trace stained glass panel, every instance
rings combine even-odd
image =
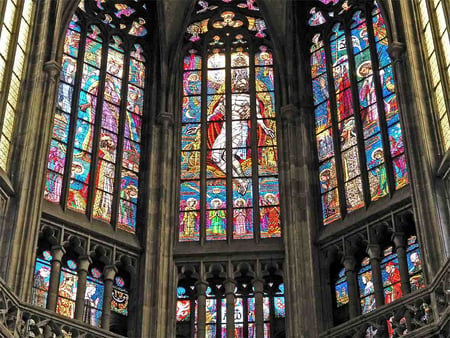
[[[336,303],[336,307],[341,307],[347,304],[348,304],[349,300],[348,285],[345,273],[345,269],[341,269],[338,275],[338,279],[335,284]]]
[[[389,246],[384,252],[384,257],[381,262],[382,275],[382,279],[384,288],[385,300],[385,305],[398,299],[402,296],[401,283],[397,254],[393,253],[393,248]]]
[[[376,309],[375,295],[374,294],[375,292],[373,282],[372,272],[369,258],[367,257],[362,260],[361,267],[358,273],[358,281],[362,314],[367,313]]]

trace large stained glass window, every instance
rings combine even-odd
[[[322,210],[322,218],[325,225],[341,219],[347,214],[352,212],[393,193],[407,185],[408,179],[401,128],[391,61],[387,51],[389,45],[385,23],[376,2],[367,2],[355,3],[350,6],[347,1],[338,0],[328,1],[323,0],[310,10],[311,16],[309,20],[312,36],[310,59],[315,115],[315,128]]]
[[[54,203],[59,203],[65,208],[87,214],[90,218],[115,224],[119,229],[134,233],[136,225],[137,204],[141,150],[141,126],[144,113],[144,92],[146,73],[146,56],[144,40],[148,37],[147,23],[148,11],[147,4],[142,1],[133,1],[129,5],[112,2],[86,0],[81,2],[67,29],[62,60],[62,68],[57,98],[57,108],[55,114],[52,140],[50,145],[45,193],[45,199]]]
[[[373,282],[371,266],[369,257],[365,257],[362,261],[360,269],[358,273],[358,282],[360,298],[361,306],[361,313],[364,314],[374,310],[376,307],[375,295],[375,291]]]
[[[29,35],[34,5],[33,0],[5,0],[0,5],[0,168],[7,171],[13,139],[13,134],[17,112],[19,108],[19,98],[24,74],[26,58],[29,46]]]
[[[278,159],[275,114],[276,110],[273,59],[264,21],[258,8],[254,1],[209,1],[198,1],[193,21],[187,28],[185,50],[183,80],[183,98],[181,120],[181,170],[179,220],[179,241],[185,241],[268,238],[281,237],[278,177]]]
[[[51,254],[49,250],[40,250],[36,259],[35,269],[34,273],[32,295],[32,299],[31,303],[36,306],[43,308],[46,308],[48,292],[50,280],[51,268],[51,262],[52,258]]]
[[[420,21],[420,26],[423,37],[423,42],[425,57],[428,64],[434,107],[439,120],[442,144],[445,151],[450,148],[450,126],[449,119],[450,107],[449,103],[450,98],[448,90],[450,83],[450,51],[448,47],[450,43],[449,25],[447,20],[450,9],[448,2],[441,0],[419,0],[416,2]]]

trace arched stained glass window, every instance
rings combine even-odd
[[[392,302],[402,297],[401,280],[400,275],[399,264],[397,254],[393,251],[393,247],[391,246],[384,250],[384,256],[381,261],[382,277],[385,299],[385,304]]]
[[[179,229],[179,242],[206,240],[269,238],[281,237],[278,177],[275,92],[273,59],[265,23],[257,6],[254,1],[217,1],[198,1],[192,23],[187,26],[186,35],[183,80],[183,100],[181,122],[181,167]]]
[[[449,25],[447,20],[450,9],[450,4],[442,0],[417,0],[417,5],[421,31],[424,39],[423,43],[425,55],[428,65],[432,89],[433,103],[438,116],[443,146],[444,150],[450,149],[450,125],[449,121],[450,105],[449,106],[450,98],[449,92],[450,84],[450,51],[448,47],[450,43]]]
[[[33,0],[5,0],[0,5],[0,108],[0,168],[6,171],[8,167],[17,112],[19,108],[19,97],[24,74],[26,57],[29,46],[29,35],[34,5]]]
[[[407,260],[409,276],[411,288],[412,292],[413,291],[424,288],[425,284],[423,272],[422,259],[419,247],[416,236],[412,236],[408,239],[407,256]]]
[[[349,4],[346,0],[320,0],[315,7],[311,8],[309,21],[312,39],[310,59],[314,102],[316,135],[322,210],[322,217],[324,225],[331,223],[354,211],[393,193],[407,184],[408,180],[403,141],[391,62],[387,50],[389,45],[385,23],[376,1]]]
[[[147,5],[144,1],[133,1],[128,5],[114,1],[102,1],[86,0],[81,2],[67,29],[64,45],[61,76],[57,98],[57,109],[55,113],[53,133],[49,153],[45,199],[51,202],[62,204],[64,208],[87,214],[94,219],[115,223],[119,229],[134,233],[136,225],[137,204],[141,150],[141,126],[144,113],[144,91],[146,75],[146,43],[143,42],[148,35],[147,21],[149,15]]]

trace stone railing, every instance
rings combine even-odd
[[[388,305],[384,305],[372,312],[352,319],[342,324],[321,333],[320,338],[330,337],[351,338],[369,337],[374,338],[417,337],[450,337],[450,260],[440,271],[435,278],[432,284],[425,288],[407,295],[395,302]]]
[[[39,338],[73,338],[77,337],[84,338],[117,338],[124,337],[119,335],[97,328],[88,325],[76,320],[67,319],[55,313],[45,309],[38,308],[26,303],[20,302],[16,296],[7,288],[3,280],[0,279],[0,337],[17,337],[26,338],[30,337]]]

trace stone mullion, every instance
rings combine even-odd
[[[104,277],[103,276],[104,286],[103,303],[102,310],[101,327],[106,330],[110,330],[111,312],[111,308],[112,294],[113,284],[114,278],[118,271],[116,267],[112,265],[107,265],[109,266],[105,266],[103,273]]]
[[[342,262],[345,268],[345,272],[349,293],[349,312],[350,318],[354,318],[360,315],[360,305],[358,287],[357,283],[356,264],[355,258],[352,256],[345,256]]]
[[[226,146],[226,214],[226,236],[228,244],[231,243],[233,231],[233,185],[232,181],[233,177],[232,163],[233,159],[233,140],[232,129],[233,125],[232,116],[232,106],[231,61],[231,43],[230,39],[226,39],[225,60],[226,58],[225,67],[225,71],[226,75],[225,80],[225,90],[226,100],[225,111],[226,139],[225,148]]]
[[[76,131],[76,124],[78,116],[78,109],[81,90],[81,85],[83,72],[87,35],[87,29],[83,25],[81,28],[80,36],[84,37],[80,42],[78,50],[77,65],[73,87],[72,100],[70,116],[70,124],[67,142],[68,140],[66,151],[66,159],[64,169],[62,188],[61,191],[60,204],[63,210],[67,209],[68,194],[70,189],[71,176],[71,172]],[[58,83],[58,89],[61,82],[60,80]]]
[[[399,269],[400,273],[402,294],[405,295],[411,293],[411,289],[410,285],[408,264],[406,254],[406,238],[404,233],[397,232],[392,235],[392,239],[394,243],[399,265]]]
[[[208,63],[208,50],[206,42],[201,53],[202,58],[201,79],[201,118],[200,122],[201,124],[200,128],[201,132],[200,159],[200,211],[200,227],[199,232],[200,242],[203,247],[206,239],[206,213],[207,215],[206,200],[207,182],[206,173],[208,149],[207,144],[207,130],[208,132],[207,113],[208,108],[207,101],[207,85]]]
[[[260,278],[256,278],[253,282],[255,302],[255,322],[256,338],[264,338],[264,311],[263,307],[264,301],[264,280]]]
[[[248,50],[249,56],[249,78],[248,85],[249,83],[250,107],[251,112],[250,119],[250,127],[252,166],[252,174],[253,202],[252,200],[253,206],[252,210],[253,216],[253,229],[254,239],[256,243],[259,243],[261,234],[261,225],[260,227],[261,220],[259,202],[259,180],[258,165],[259,161],[258,152],[258,143],[257,134],[258,126],[257,122],[256,89],[256,80],[255,57],[256,53],[255,48],[249,48]]]
[[[78,276],[77,289],[75,307],[75,311],[74,318],[78,320],[83,320],[83,317],[85,301],[84,302],[86,288],[89,265],[92,263],[92,259],[88,256],[82,256],[78,258],[78,261],[77,278]]]
[[[380,245],[376,244],[369,244],[367,248],[367,252],[369,256],[370,264],[371,265],[374,290],[376,305],[377,308],[384,304],[385,299],[384,295],[384,291],[380,261],[381,261],[381,250]]]
[[[227,279],[224,283],[225,288],[226,304],[226,325],[227,337],[233,337],[235,329],[234,316],[235,296],[234,291],[235,285],[235,281],[231,279]],[[218,305],[221,307],[221,304]]]
[[[57,300],[58,296],[58,292],[62,262],[62,259],[66,251],[63,246],[54,246],[51,250],[52,259],[51,266],[51,271],[48,290],[48,295],[46,308],[51,311],[56,311]]]
[[[384,105],[383,88],[380,77],[380,70],[378,56],[375,39],[373,25],[372,21],[373,17],[371,12],[367,11],[367,16],[371,18],[367,24],[367,28],[372,67],[372,78],[374,82],[377,102],[376,103],[378,114],[379,124],[382,141],[384,161],[389,191],[389,195],[392,196],[396,189],[395,182],[393,163],[390,146],[387,122],[386,119],[386,113]],[[375,167],[378,168],[383,165],[380,164]],[[383,68],[386,69],[389,65]]]
[[[208,286],[207,282],[202,281],[198,281],[195,285],[196,286],[198,303],[197,304],[198,308],[197,317],[198,315],[197,326],[197,337],[201,338],[205,337],[206,329],[206,290]]]

